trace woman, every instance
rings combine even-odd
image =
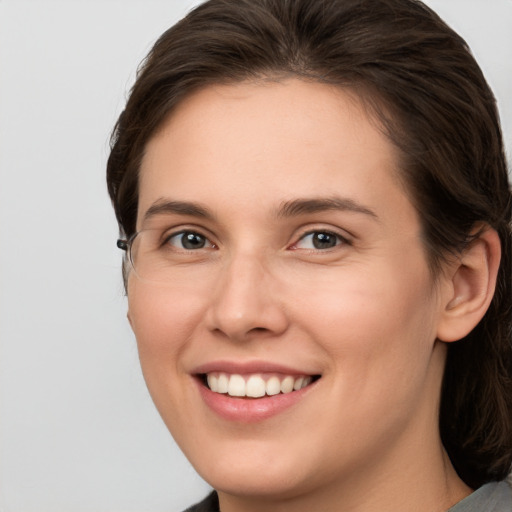
[[[128,317],[136,336],[142,368],[150,393],[166,425],[192,464],[217,492],[191,510],[251,511],[310,510],[333,511],[429,511],[512,510],[512,494],[505,480],[512,464],[511,197],[495,100],[463,40],[420,2],[412,0],[212,0],[198,7],[157,41],[142,68],[113,134],[107,181],[122,235],[117,244],[129,254],[124,269],[129,305]]]

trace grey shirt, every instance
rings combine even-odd
[[[505,480],[501,482],[492,482],[484,485],[454,506],[450,508],[448,512],[512,512],[512,490],[510,486]]]

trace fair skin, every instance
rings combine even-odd
[[[481,318],[492,295],[499,242],[489,229],[462,258],[447,265],[434,284],[427,262],[418,216],[398,177],[396,151],[352,94],[325,85],[290,79],[282,82],[261,82],[207,87],[184,100],[148,144],[141,168],[138,229],[171,230],[166,285],[143,280],[131,272],[128,281],[129,318],[136,336],[144,376],[153,399],[168,428],[195,468],[218,491],[222,512],[259,511],[443,512],[472,492],[457,476],[442,446],[437,425],[441,383],[447,342],[463,337]],[[206,374],[212,376],[240,374],[246,383],[253,374],[260,380],[311,377],[311,383],[301,390],[258,398],[231,396],[207,389]],[[183,232],[196,233],[197,246],[183,246]]]

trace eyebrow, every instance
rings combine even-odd
[[[212,213],[206,207],[194,202],[159,199],[148,208],[144,215],[144,221],[145,221],[152,217],[163,214],[176,214],[192,216],[211,220],[213,217]]]
[[[281,204],[277,212],[277,217],[291,217],[305,214],[322,212],[332,210],[338,210],[364,214],[378,220],[377,214],[369,208],[349,198],[333,197],[328,198],[303,198],[285,202]]]
[[[378,219],[376,213],[367,207],[360,204],[350,198],[331,197],[329,198],[301,198],[284,202],[280,205],[275,214],[277,218],[285,218],[333,210],[339,210],[363,214]],[[194,202],[159,199],[148,208],[144,215],[144,222],[152,217],[163,214],[171,214],[186,215],[210,220],[214,220],[214,216],[207,207]]]

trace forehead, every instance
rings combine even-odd
[[[291,79],[283,82],[263,82],[210,86],[191,95],[180,103],[161,128],[149,142],[141,165],[139,217],[157,200],[170,194],[181,200],[224,203],[227,198],[239,207],[258,198],[259,203],[292,200],[297,196],[305,197],[341,194],[359,202],[370,199],[373,192],[384,193],[390,187],[402,192],[397,176],[398,158],[397,150],[384,135],[353,92],[328,85]]]

